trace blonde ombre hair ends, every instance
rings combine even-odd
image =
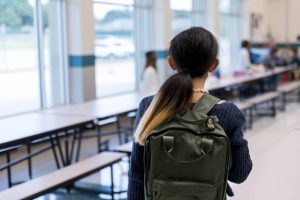
[[[157,101],[158,103],[157,98],[154,98],[150,105],[144,114],[136,130],[135,135],[135,141],[139,143],[140,145],[144,145],[147,138],[150,134],[151,130],[152,130],[155,128],[163,121],[168,118],[168,112],[163,110],[159,112],[157,112],[158,110]]]
[[[188,108],[191,102],[192,94],[192,80],[189,74],[183,73],[177,73],[169,78],[162,86],[157,94],[154,98],[146,111],[140,121],[135,133],[135,141],[139,143],[140,145],[144,145],[151,131],[166,120],[173,117],[177,113],[183,111]]]

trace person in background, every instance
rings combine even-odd
[[[300,66],[300,59],[298,55],[298,48],[292,48],[291,50],[293,54],[291,60],[290,64],[296,64],[299,68]]]
[[[273,47],[270,52],[270,56],[264,60],[262,61],[264,62],[262,62],[264,66],[268,69],[273,69],[274,67],[281,66],[286,66],[288,63],[285,59],[279,56],[278,55],[278,51],[277,47]]]
[[[250,42],[246,40],[243,40],[241,43],[240,60],[240,67],[239,65],[238,71],[243,71],[241,72],[247,71],[250,67],[252,63],[251,62],[251,57],[250,46]]]
[[[250,48],[251,45],[249,41],[247,40],[243,40],[241,43],[240,59],[239,66],[239,67],[235,73],[235,75],[240,75],[240,74],[244,75],[250,68],[252,64]],[[255,93],[255,84],[253,83],[248,83],[240,86],[238,90],[239,92],[239,97],[242,98],[247,98],[254,95]]]
[[[141,90],[144,92],[156,93],[158,91],[159,87],[159,80],[156,66],[156,62],[157,58],[155,52],[153,51],[149,51],[145,53],[146,57],[146,62],[144,70],[142,75],[141,86]]]
[[[276,67],[280,66],[284,66],[288,65],[288,62],[283,58],[277,55],[278,53],[278,49],[275,47],[273,47],[270,52],[270,56],[264,60],[263,60],[262,64],[269,70],[273,70]],[[263,80],[263,90],[266,91],[274,91],[276,90],[279,83],[280,77],[279,75],[276,75],[272,76]]]
[[[293,71],[292,76],[294,80],[298,80],[300,77],[300,59],[298,55],[298,48],[292,48],[291,50],[293,54],[291,59],[290,64],[294,64],[298,66],[298,68],[297,69]]]

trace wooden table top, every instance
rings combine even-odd
[[[43,112],[55,114],[67,115],[82,116],[89,117],[93,119],[106,117],[113,116],[131,111],[137,109],[140,102],[147,94],[139,92],[133,92],[129,93],[103,98],[97,99],[78,104],[73,104],[57,107],[52,108],[44,110]]]
[[[293,70],[298,67],[292,65],[291,66],[279,67],[274,68],[274,70],[270,70],[262,72],[256,73],[249,73],[244,75],[236,76],[232,76],[222,79],[212,81],[208,80],[206,85],[206,89],[209,90],[215,90],[220,89],[231,86],[253,81],[260,79],[262,79],[274,75],[286,72]]]
[[[25,140],[31,140],[35,138],[41,137],[48,134],[52,132],[58,131],[69,128],[86,123],[91,122],[90,118],[82,116],[78,116],[60,115],[47,114],[40,112],[33,112],[14,116],[5,118],[1,118],[0,123],[0,147],[3,148],[10,146],[14,143],[21,143]]]
[[[132,92],[93,100],[78,104],[74,104],[57,107],[44,110],[43,112],[56,114],[69,115],[87,116],[95,119],[98,118],[102,118],[106,117],[113,116],[133,110],[137,109],[140,102],[144,97],[149,96],[149,94],[136,91],[137,92]],[[277,67],[272,71],[268,71],[260,73],[244,75],[245,76],[234,77],[223,79],[218,80],[213,82],[209,82],[205,87],[209,90],[215,90],[234,85],[242,84],[242,83],[264,78],[272,75],[277,74],[294,69],[294,66],[288,66],[286,67]]]
[[[0,119],[0,145],[8,146],[9,143],[40,136],[60,129],[91,121],[97,118],[101,118],[113,116],[135,110],[138,108],[140,102],[145,96],[149,96],[149,94],[138,92],[132,92],[130,93],[122,94],[93,100],[78,104],[73,104],[56,107],[36,112]],[[212,82],[208,82],[207,87],[208,90],[214,90],[263,78],[276,74],[278,74],[295,69],[294,65],[285,67],[278,67],[273,70],[255,74],[250,74],[243,76],[223,79]]]

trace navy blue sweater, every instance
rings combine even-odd
[[[230,141],[231,149],[232,161],[231,166],[229,170],[229,181],[236,183],[242,183],[248,176],[252,168],[252,162],[249,153],[248,145],[247,141],[243,138],[243,128],[246,120],[242,112],[232,103],[226,102],[227,103],[219,104],[215,105],[208,115],[215,115],[219,118],[219,123],[223,128],[227,135]],[[143,164],[144,152],[144,147],[136,143],[134,143],[131,156],[131,165],[129,172],[128,195],[128,200],[144,200],[144,168]],[[153,99],[153,96],[150,96],[143,99],[140,104],[137,114],[135,124],[135,129],[137,126],[141,118]],[[227,193],[229,196],[233,196],[233,193],[231,189],[228,184]]]

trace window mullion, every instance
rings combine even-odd
[[[42,9],[40,0],[35,0],[35,5],[34,16],[36,28],[36,41],[37,57],[37,61],[39,76],[39,80],[40,100],[40,107],[41,109],[45,108],[46,103],[45,100],[45,78],[44,59],[44,55],[43,51],[44,47],[43,42],[43,32]]]
[[[66,35],[67,37],[66,22],[66,4],[64,0],[61,0],[60,4],[59,5],[59,13],[62,20],[61,20],[59,25],[60,29],[60,39],[62,60],[61,61],[63,69],[62,73],[62,77],[63,88],[62,93],[63,91],[63,96],[64,104],[66,104],[70,103],[70,96],[69,77],[69,72],[68,55],[67,42]]]

